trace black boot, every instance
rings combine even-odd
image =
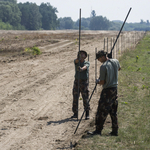
[[[97,130],[96,130],[92,132],[89,132],[88,130],[87,134],[94,135],[101,135],[101,131]]]
[[[114,136],[118,136],[118,129],[112,129],[112,132],[109,133],[109,135]]]
[[[85,116],[85,120],[88,120],[89,118],[89,110],[87,110]]]
[[[77,118],[78,117],[78,113],[74,113],[74,115],[70,117],[73,118]]]

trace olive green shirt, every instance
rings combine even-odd
[[[89,76],[89,70],[90,62],[89,61],[85,61],[81,63],[80,61],[80,67],[86,66],[87,68],[87,69],[81,72],[77,71],[77,70],[79,66],[79,62],[77,63],[76,64],[74,59],[75,69],[75,79],[87,80]]]

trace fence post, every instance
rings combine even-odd
[[[107,54],[108,52],[108,36],[107,38]]]
[[[104,40],[104,48],[103,48],[105,51],[105,37]]]

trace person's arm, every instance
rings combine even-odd
[[[121,67],[119,67],[118,71],[122,70],[121,69]]]
[[[97,84],[104,85],[105,84],[105,80],[101,80],[97,79],[98,83],[97,81]],[[99,81],[98,82],[98,80],[99,80]]]
[[[87,66],[83,66],[83,67],[78,66],[78,70],[81,72],[87,69]]]
[[[106,67],[105,66],[101,66],[100,69],[100,75],[98,84],[103,85],[104,85],[106,81],[105,80],[106,76],[105,78],[106,74]]]
[[[83,71],[87,69],[87,66],[84,66],[80,68],[83,70]]]
[[[88,63],[87,61],[84,66],[79,68],[83,71],[87,69],[90,65],[89,61]]]
[[[76,65],[79,61],[78,57],[76,60],[75,58],[75,60]]]
[[[102,85],[106,84],[105,83],[105,80],[100,80],[99,84]]]

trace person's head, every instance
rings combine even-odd
[[[107,52],[106,52],[103,50],[99,51],[96,53],[96,59],[98,59],[98,61],[103,62],[105,62],[107,59]]]
[[[79,51],[81,52],[78,52],[78,59],[79,57],[79,53],[80,55],[81,59],[86,59],[87,56],[87,52],[83,50]]]

